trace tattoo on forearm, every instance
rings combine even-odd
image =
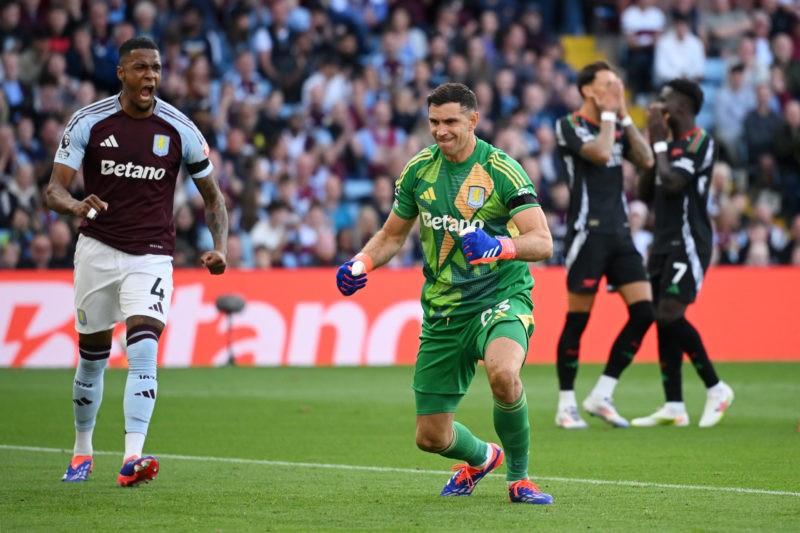
[[[225,199],[213,177],[194,180],[194,181],[204,200],[206,224],[212,236],[214,242],[215,248],[225,253],[227,244],[228,228],[228,216]]]
[[[215,202],[211,205],[207,206],[206,211],[206,221],[208,228],[212,235],[215,245],[224,251],[227,243],[228,227],[228,221],[227,212],[224,199],[222,195],[218,195]]]

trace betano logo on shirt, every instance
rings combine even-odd
[[[459,219],[446,215],[433,217],[430,212],[421,211],[421,221],[424,226],[429,227],[435,230],[445,229],[451,232],[460,232],[469,227],[484,228],[484,220],[479,220],[471,221],[463,219]]]
[[[164,177],[166,172],[164,168],[158,168],[147,166],[136,165],[131,162],[123,163],[118,163],[112,160],[101,160],[101,168],[100,170],[102,175],[114,175],[120,177],[124,177],[138,179],[143,179],[160,180]]]

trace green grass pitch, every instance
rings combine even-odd
[[[104,402],[95,433],[95,467],[88,483],[59,482],[70,457],[73,438],[71,395],[72,370],[0,370],[0,496],[0,531],[110,531],[126,529],[194,532],[291,531],[799,531],[800,521],[800,364],[794,363],[718,364],[718,371],[735,389],[736,401],[720,425],[710,429],[697,428],[706,395],[690,364],[684,365],[685,397],[693,427],[612,429],[591,418],[588,431],[558,430],[552,423],[558,394],[554,367],[530,365],[523,370],[534,429],[530,472],[542,489],[556,497],[555,506],[513,505],[507,502],[503,468],[483,480],[471,497],[441,498],[437,495],[449,476],[450,460],[416,450],[414,443],[414,413],[410,367],[358,368],[247,368],[161,369],[159,376],[159,398],[145,450],[162,461],[158,479],[133,490],[115,486],[122,457],[122,392],[126,371],[113,370],[106,373]],[[656,365],[636,363],[623,376],[615,398],[620,413],[631,418],[651,413],[663,400]],[[482,368],[456,417],[484,439],[497,440],[491,425],[491,398]],[[578,396],[582,400],[602,369],[596,365],[583,365],[579,371]]]

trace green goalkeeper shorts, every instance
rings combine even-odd
[[[486,346],[495,338],[506,337],[516,341],[527,352],[529,338],[533,331],[532,302],[528,294],[520,294],[496,304],[474,317],[458,317],[449,319],[423,320],[420,346],[415,367],[413,386],[415,393],[417,415],[453,412],[473,380],[478,362],[483,359]]]

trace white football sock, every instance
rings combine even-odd
[[[619,379],[604,375],[601,375],[596,384],[591,394],[596,397],[601,398],[612,398]]]
[[[669,412],[675,414],[682,414],[686,412],[685,406],[684,402],[666,402],[665,405]]]
[[[123,460],[133,456],[140,457],[142,456],[145,438],[145,434],[141,433],[125,433],[125,451]]]
[[[574,390],[560,390],[559,393],[559,400],[558,409],[561,410],[571,406],[577,406],[577,403]]]
[[[717,392],[722,392],[724,389],[724,385],[722,380],[719,380],[716,384],[708,388],[707,391],[712,393]]]
[[[486,456],[485,461],[481,464],[481,468],[482,468],[486,467],[491,459],[493,454],[493,450],[492,446],[487,443],[486,450]]]
[[[76,436],[73,451],[73,456],[92,456],[93,454],[92,438],[93,434],[93,428],[86,431],[81,431],[76,429]]]

